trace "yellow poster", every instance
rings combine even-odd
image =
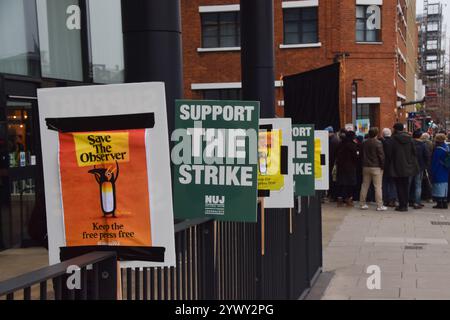
[[[284,177],[281,173],[281,157],[282,135],[282,131],[278,129],[274,130],[266,131],[259,131],[258,154],[258,190],[280,191],[284,186]]]
[[[319,139],[315,139],[315,163],[314,167],[315,179],[320,179],[322,178],[322,174],[321,155],[322,151],[321,140]]]

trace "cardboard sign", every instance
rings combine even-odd
[[[315,134],[315,166],[314,170],[315,174],[315,190],[329,190],[329,135],[327,131],[315,131],[314,136]]]
[[[277,118],[273,119],[260,119],[260,141],[258,158],[259,162],[258,188],[260,196],[265,198],[264,205],[267,208],[294,208],[294,200],[292,196],[294,192],[294,180],[293,182],[294,166],[293,160],[294,154],[294,148],[292,140],[292,120],[289,118]],[[267,138],[261,139],[262,135]]]
[[[171,136],[175,145],[172,151],[172,157],[174,172],[175,216],[180,219],[205,218],[212,218],[226,221],[257,222],[257,156],[258,136],[259,102],[239,101],[201,101],[179,100],[176,104],[175,132]]]
[[[314,171],[315,161],[314,163],[315,155],[314,129],[314,125],[293,125],[292,132],[293,142],[295,147],[294,158],[293,160],[294,166],[295,196],[313,196],[315,193],[315,180]]]
[[[284,177],[281,170],[282,168],[282,134],[281,130],[275,130],[265,131],[259,131],[258,154],[258,189],[262,190],[279,191],[284,187]]]
[[[121,267],[159,267],[176,265],[169,148],[164,83],[140,83],[113,85],[44,89],[38,90],[45,189],[50,265],[60,262],[60,248],[76,249],[97,246],[101,248],[115,246],[119,252],[131,247],[147,255],[147,248],[161,249],[164,253],[162,260],[140,259],[133,261],[120,261]],[[134,253],[127,257],[135,257]]]

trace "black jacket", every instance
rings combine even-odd
[[[416,154],[416,148],[413,139],[407,133],[403,132],[399,132],[394,134],[391,139],[387,143],[387,147],[388,159],[391,161],[387,165],[389,173],[389,176],[396,177],[409,177],[416,176],[419,172],[419,166]]]
[[[430,164],[431,156],[428,151],[428,149],[423,141],[414,140],[414,142],[416,149],[416,155],[417,157],[420,170],[425,170]]]
[[[339,146],[337,150],[336,156],[337,176],[337,184],[343,186],[355,186],[357,181],[356,176],[357,165],[358,163],[357,147],[356,143],[350,140],[344,140]]]

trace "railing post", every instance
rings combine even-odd
[[[118,279],[117,274],[117,259],[115,256],[108,259],[102,261],[98,263],[99,277],[98,276],[99,300],[117,300],[117,283]]]
[[[215,244],[214,221],[211,221],[204,224],[201,229],[202,243],[202,274],[200,275],[202,278],[201,284],[202,288],[202,299],[211,300],[216,300],[217,296],[216,287],[217,289],[216,281],[215,256],[215,252],[214,248]]]

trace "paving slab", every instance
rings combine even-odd
[[[433,204],[427,204],[423,210],[411,210],[406,213],[398,213],[392,210],[380,213],[373,210],[362,211],[357,208],[335,208],[333,204],[324,204],[322,225],[326,226],[329,219],[333,220],[333,228],[324,228],[327,232],[327,243],[323,242],[324,265],[323,269],[327,274],[327,279],[311,290],[311,296],[307,299],[340,300],[379,300],[393,300],[450,299],[450,226],[444,225],[432,225],[433,221],[450,221],[450,210],[438,211],[431,208]],[[368,266],[379,266],[381,273],[381,290],[368,290],[367,285],[367,279],[374,275],[366,273]],[[335,215],[341,220],[338,222]]]

